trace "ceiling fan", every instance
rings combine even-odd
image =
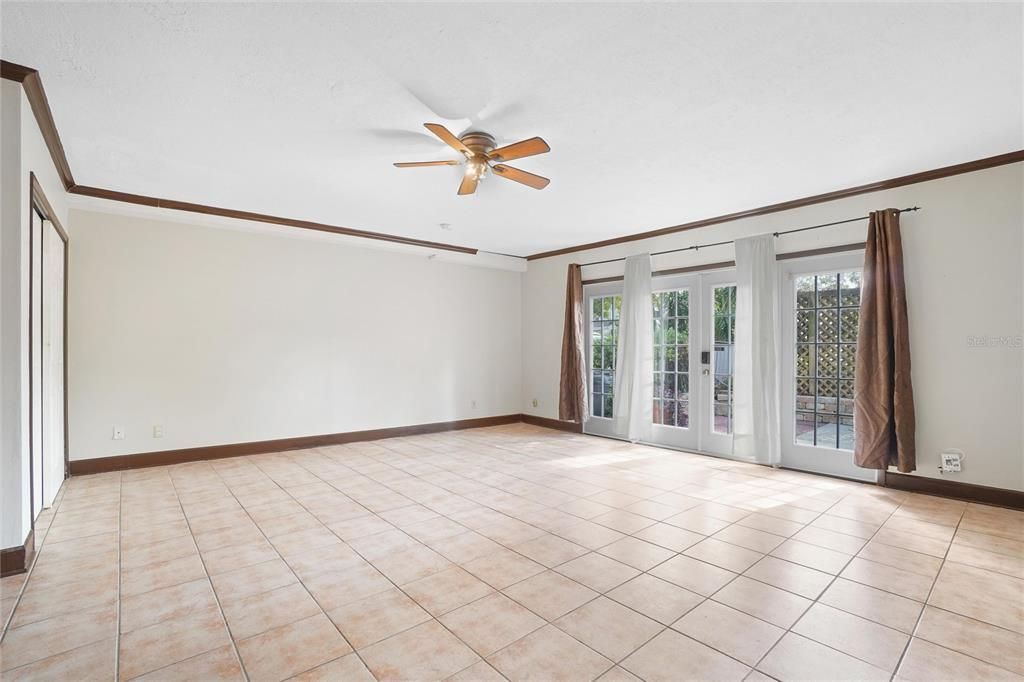
[[[478,183],[492,170],[497,176],[512,180],[539,190],[544,188],[550,183],[549,179],[506,165],[502,162],[545,153],[551,150],[548,145],[540,136],[531,138],[501,147],[497,147],[494,137],[484,132],[473,131],[463,134],[461,138],[457,137],[442,125],[434,123],[424,123],[426,128],[444,142],[465,156],[466,169],[458,191],[459,196],[475,193]],[[393,164],[400,168],[459,165],[459,160],[446,160],[444,161],[406,162]]]

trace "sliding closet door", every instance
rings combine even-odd
[[[44,507],[51,506],[65,477],[65,351],[65,256],[66,244],[51,221],[43,223],[42,238],[42,392],[43,466],[42,489]]]
[[[44,478],[44,409],[43,387],[44,375],[43,344],[44,314],[43,297],[44,282],[42,241],[45,231],[44,218],[34,209],[31,214],[30,235],[30,331],[29,361],[30,377],[30,465],[32,519],[36,518],[44,506],[43,482]]]
[[[43,509],[52,505],[66,475],[65,362],[65,317],[66,243],[55,225],[46,219],[34,207],[31,217],[30,248],[30,344],[29,348],[30,380],[30,456],[32,519],[36,518]]]

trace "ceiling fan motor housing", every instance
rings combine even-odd
[[[476,131],[470,131],[461,136],[460,141],[476,155],[480,156],[484,156],[497,147],[494,137],[487,133]]]

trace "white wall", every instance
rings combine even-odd
[[[0,199],[2,203],[0,245],[0,280],[2,287],[0,298],[0,391],[3,406],[0,412],[0,524],[0,548],[22,545],[30,529],[28,395],[29,377],[28,354],[30,172],[35,174],[58,219],[67,228],[68,222],[66,194],[20,83],[2,79],[0,83],[0,157]]]
[[[69,305],[69,404],[71,456],[74,460],[141,452],[312,435],[519,413],[521,401],[521,273],[449,262],[443,259],[353,246],[328,239],[242,232],[193,224],[73,209]],[[111,440],[114,425],[125,428],[125,440]],[[164,426],[164,438],[153,438],[153,426]]]
[[[962,474],[945,477],[977,484],[1024,490],[1024,449],[1023,350],[1020,346],[970,347],[968,337],[1015,337],[1024,336],[1024,220],[1022,167],[1021,163],[661,237],[530,262],[523,283],[524,333],[524,412],[556,418],[566,265],[796,228],[863,215],[875,208],[921,206],[921,211],[902,215],[914,385],[917,413],[918,475],[938,477],[938,452],[955,446],[967,454]],[[780,253],[865,241],[866,222],[780,237],[777,245]],[[655,270],[734,259],[732,245],[655,257]],[[622,274],[622,263],[585,268],[584,279]]]

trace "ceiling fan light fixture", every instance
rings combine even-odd
[[[490,168],[486,161],[478,158],[472,158],[467,161],[466,168],[466,175],[478,181],[482,180],[487,175]]]

